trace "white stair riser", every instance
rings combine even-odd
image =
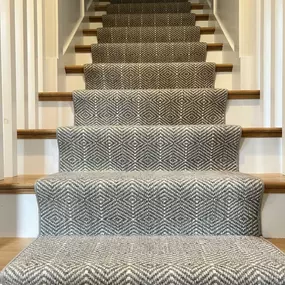
[[[5,237],[36,237],[39,229],[38,214],[38,207],[35,194],[22,194],[20,195],[0,195],[0,236]],[[264,195],[262,210],[262,233],[264,237],[271,238],[285,238],[285,219],[280,218],[285,216],[285,195],[279,194]]]
[[[281,173],[281,138],[244,138],[241,143],[239,164],[240,162],[240,171],[247,173]],[[56,139],[41,139],[39,140],[18,140],[18,167],[19,175],[26,174],[50,174],[58,171],[58,151]]]
[[[229,100],[227,109],[226,118],[226,123],[233,125],[240,125],[243,127],[261,127],[261,116],[260,105],[259,100]],[[69,126],[73,125],[73,118],[74,114],[73,109],[73,102],[40,102],[40,108],[42,116],[42,128],[47,129],[53,129],[60,126],[64,125]],[[64,116],[64,122],[59,118]],[[242,117],[240,115],[242,109]]]
[[[91,53],[76,53],[75,58],[75,64],[78,65],[82,65],[88,63],[92,63],[92,58]],[[214,62],[218,64],[221,63],[223,63],[222,55],[222,51],[211,51],[207,53],[207,57],[206,61],[209,62]]]

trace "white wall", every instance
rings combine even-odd
[[[72,39],[81,22],[82,18],[84,14],[84,1],[78,0],[58,0],[58,22],[59,32],[58,37],[59,41],[58,42],[59,54],[63,54],[66,50]]]
[[[214,13],[218,21],[220,26],[224,33],[229,43],[233,50],[238,50],[239,46],[239,1],[233,0],[215,0],[214,7]]]

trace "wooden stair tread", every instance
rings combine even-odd
[[[214,28],[216,27],[201,27],[200,29],[200,33],[201,35],[205,35],[214,34],[216,29]],[[97,36],[97,29],[83,29],[82,32],[83,30],[83,35],[88,36]]]
[[[6,178],[0,182],[0,194],[34,194],[34,185],[37,180],[48,175],[21,175],[14,177],[10,178]],[[278,194],[285,194],[285,175],[279,174],[252,174],[255,176],[260,178],[264,181],[265,185],[265,193]]]
[[[91,45],[75,45],[75,52],[78,53],[91,53]],[[223,50],[223,43],[208,43],[207,46],[207,50],[210,51],[219,51]]]
[[[196,14],[196,21],[206,21],[210,20],[213,16],[214,15],[206,14]],[[102,22],[102,16],[88,16],[87,15],[86,20],[92,23],[98,23]]]
[[[204,4],[194,3],[191,6],[191,10],[203,10],[205,8],[209,8],[209,6]],[[106,11],[107,7],[110,4],[98,4],[94,5],[95,12],[96,11]],[[104,1],[99,1],[102,2]]]
[[[266,128],[258,127],[256,128],[243,128],[242,131],[242,137],[245,138],[281,138],[282,136],[282,128]],[[56,130],[54,129],[20,129],[17,131],[18,139],[55,139],[56,137]]]
[[[84,65],[71,65],[69,66],[65,66],[66,75],[67,74],[83,74],[84,72]],[[233,64],[216,64],[216,72],[232,72],[233,68]]]
[[[246,99],[250,100],[255,99],[260,99],[260,91],[258,90],[230,90],[229,93],[228,99],[231,100],[236,100],[240,99],[242,100]],[[39,95],[39,101],[72,101],[72,92],[40,92]]]

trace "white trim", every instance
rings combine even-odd
[[[4,177],[4,140],[3,123],[3,114],[2,93],[2,88],[0,88],[0,180],[2,180]],[[1,65],[2,67],[1,60],[1,42],[0,44],[0,87],[2,86],[2,76]],[[1,18],[0,20],[0,41],[1,39]],[[1,12],[0,14],[1,16]]]
[[[236,51],[236,47],[235,46],[234,41],[230,35],[229,31],[226,28],[223,24],[220,18],[217,14],[215,10],[214,13],[214,15],[218,23],[226,38],[229,44],[233,51]]]
[[[17,105],[17,129],[25,129],[27,126],[28,117],[27,119],[27,93],[28,95],[27,86],[27,72],[28,74],[27,65],[27,36],[26,38],[27,31],[27,27],[26,23],[27,19],[26,14],[26,1],[22,0],[18,0],[17,4],[15,7],[15,46],[16,52],[15,56],[16,62],[16,68],[17,72],[15,76],[16,76],[16,83]]]
[[[88,11],[91,6],[93,2],[93,0],[90,0],[87,6],[87,9]],[[211,0],[207,0],[209,1]]]
[[[75,26],[70,34],[63,47],[63,54],[65,54],[68,49],[68,48],[72,41],[76,33],[79,28],[79,27],[85,16],[86,15],[84,15],[80,17],[78,21],[77,21]]]
[[[28,88],[28,128],[38,128],[38,63],[37,59],[38,55],[38,48],[37,43],[38,39],[37,28],[37,19],[36,15],[37,11],[37,0],[27,0],[27,51],[28,57],[27,55],[28,60],[27,64],[28,68],[28,77],[27,75],[28,81],[27,80]]]
[[[4,149],[3,153],[4,159],[4,176],[9,177],[17,175],[17,124],[16,117],[17,119],[16,108],[16,79],[15,74],[16,74],[15,51],[15,27],[14,0],[1,0],[0,18],[1,24],[1,37],[0,41],[1,47],[1,58],[2,80],[1,86],[3,95],[2,99],[3,113],[3,119],[4,123],[3,127],[4,141]]]
[[[214,8],[212,6],[212,4],[211,0],[207,0],[207,2],[210,8]],[[90,0],[92,4],[93,1],[94,0]]]

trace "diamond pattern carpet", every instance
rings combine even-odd
[[[53,175],[38,182],[35,189],[39,202],[41,229],[41,235],[86,235],[90,236],[97,235],[260,235],[259,216],[263,186],[261,181],[248,175],[235,172],[195,171],[171,171],[161,172],[148,171],[138,172],[106,171],[90,172],[83,171],[79,172],[64,172]],[[52,208],[50,204],[52,200]]]
[[[107,13],[110,14],[128,14],[133,13],[138,14],[142,14],[147,13],[145,14],[154,13],[189,13],[191,10],[191,3],[187,2],[178,2],[164,3],[160,2],[162,3],[139,3],[115,4],[111,4],[107,6]]]
[[[111,0],[111,4],[107,6],[107,15],[103,17],[103,28],[98,29],[97,36],[98,43],[91,46],[93,63],[84,65],[86,90],[75,90],[73,94],[75,126],[58,128],[57,135],[59,154],[59,172],[38,181],[34,187],[39,207],[40,231],[39,238],[11,262],[0,274],[0,285],[234,285],[284,285],[285,267],[285,255],[260,237],[261,232],[260,221],[263,184],[260,179],[239,172],[239,152],[241,136],[241,126],[225,125],[228,90],[214,89],[216,64],[206,62],[207,43],[200,43],[200,27],[195,26],[195,15],[190,13],[192,4],[184,0]]]
[[[108,14],[102,16],[103,26],[106,27],[123,27],[128,26],[132,27],[139,26],[143,27],[152,26],[195,26],[196,19],[196,15],[191,13],[171,13],[169,14],[163,13],[161,14],[112,14],[108,15]]]
[[[97,37],[98,43],[137,43],[144,42],[142,43],[165,42],[196,42],[200,41],[200,27],[178,26],[161,27],[157,26],[152,26],[150,27],[105,27],[97,29]]]
[[[73,92],[74,111],[75,119],[75,125],[79,126],[90,125],[190,125],[225,124],[225,116],[228,93],[228,90],[218,89],[199,89],[149,90],[151,89],[144,90],[80,90]]]
[[[65,172],[72,171],[115,170],[121,171],[150,170],[165,170],[169,171],[182,170],[187,170],[200,171],[205,170],[238,171],[238,158],[241,130],[240,126],[214,125],[170,126],[127,126],[102,126],[66,127],[58,128],[57,133],[57,137],[60,156],[60,170]]]
[[[207,44],[198,42],[196,43],[187,43],[181,42],[179,43],[135,43],[125,44],[127,43],[119,44],[94,44],[91,46],[92,52],[92,59],[93,63],[145,63],[176,62],[202,62],[206,61],[207,51]]]
[[[216,72],[215,71],[216,67],[215,63],[135,63],[126,63],[115,63],[113,64],[85,64],[84,69],[86,88],[87,90],[94,89],[180,89],[203,88],[214,88]]]
[[[85,284],[116,285],[150,285],[157,284],[161,285],[170,284],[184,285],[195,284],[208,284],[212,281],[218,285],[230,284],[243,285],[266,285],[271,284],[284,285],[285,255],[268,242],[262,239],[254,237],[226,236],[228,237],[204,236],[135,236],[131,237],[123,236],[69,236],[53,237],[47,236],[39,238],[6,269],[3,274],[4,285],[9,284],[21,285],[27,284],[56,284],[81,285]]]

